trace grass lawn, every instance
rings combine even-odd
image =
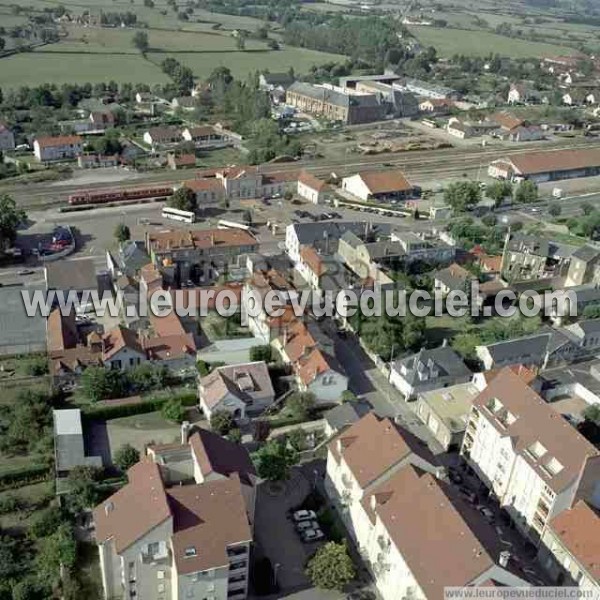
[[[170,80],[159,68],[139,55],[121,56],[106,54],[80,54],[69,52],[62,54],[51,52],[34,52],[15,55],[0,59],[0,86],[7,88],[28,85],[32,86],[48,82],[59,84],[67,83],[106,82],[113,80],[119,83],[166,83]]]
[[[35,484],[23,486],[16,489],[0,492],[0,498],[13,497],[19,500],[25,508],[20,510],[0,515],[0,528],[4,529],[13,528],[25,528],[38,511],[46,507],[54,498],[53,482],[48,481]]]
[[[247,337],[253,337],[247,327],[242,327],[233,317],[229,319],[222,317],[214,311],[210,311],[201,321],[201,326],[204,332],[210,341],[234,338]]]
[[[448,57],[458,53],[471,56],[486,56],[492,51],[501,55],[514,58],[538,57],[562,55],[570,55],[576,53],[575,49],[563,46],[522,40],[502,36],[482,31],[472,31],[422,26],[409,27],[411,32],[423,46],[434,46],[441,56]]]
[[[206,78],[216,67],[223,66],[228,67],[236,78],[244,78],[250,73],[257,70],[286,71],[292,66],[297,73],[307,73],[311,66],[333,61],[344,61],[343,56],[299,48],[288,47],[278,51],[268,51],[197,53],[180,52],[173,54],[152,53],[148,56],[154,61],[159,63],[168,56],[172,56],[185,65],[190,67],[198,78]]]

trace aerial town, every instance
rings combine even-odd
[[[124,0],[58,4],[35,0],[0,6],[0,600],[463,600],[486,597],[600,599],[600,7],[594,2],[433,2],[357,0],[305,3],[293,0],[261,6],[235,1]]]

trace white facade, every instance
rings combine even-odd
[[[354,196],[364,201],[368,200],[371,194],[371,190],[367,186],[362,178],[358,173],[349,177],[342,178],[342,189]]]
[[[109,357],[111,358],[103,358],[105,367],[112,369],[127,370],[135,367],[147,360],[146,354],[131,348],[124,347]]]
[[[324,202],[325,198],[323,191],[318,190],[298,180],[297,194],[301,197],[315,204],[320,204]]]
[[[83,142],[79,140],[67,138],[57,138],[56,144],[51,144],[44,142],[40,143],[37,139],[34,142],[34,154],[38,161],[47,161],[73,159],[82,153],[83,149]]]

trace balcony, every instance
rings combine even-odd
[[[538,513],[545,519],[549,516],[550,508],[541,500],[540,500],[536,509],[536,513]]]
[[[229,573],[229,577],[236,576],[236,575],[245,574],[247,570],[247,564],[244,560],[243,562],[239,562],[230,564]]]
[[[227,548],[227,554],[230,559],[230,562],[235,559],[247,556],[248,550],[248,546],[241,546],[243,547]]]
[[[236,590],[228,591],[228,599],[233,600],[242,600],[247,597],[246,596],[246,592],[244,588],[240,590]]]
[[[229,582],[228,585],[228,594],[229,592],[233,592],[244,591],[246,588],[246,581],[245,579],[240,581],[234,582]]]

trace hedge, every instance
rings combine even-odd
[[[0,475],[0,489],[4,489],[5,487],[9,487],[13,484],[18,483],[21,485],[25,485],[39,482],[45,480],[51,473],[51,467],[46,465],[31,465],[12,470],[6,473]]]
[[[196,393],[181,393],[183,394],[156,398],[149,398],[140,403],[124,404],[112,406],[100,406],[88,405],[81,410],[85,418],[99,420],[108,420],[130,416],[144,414],[161,410],[162,407],[168,400],[173,399],[181,401],[182,405],[189,407],[194,406],[198,404],[198,399]]]

